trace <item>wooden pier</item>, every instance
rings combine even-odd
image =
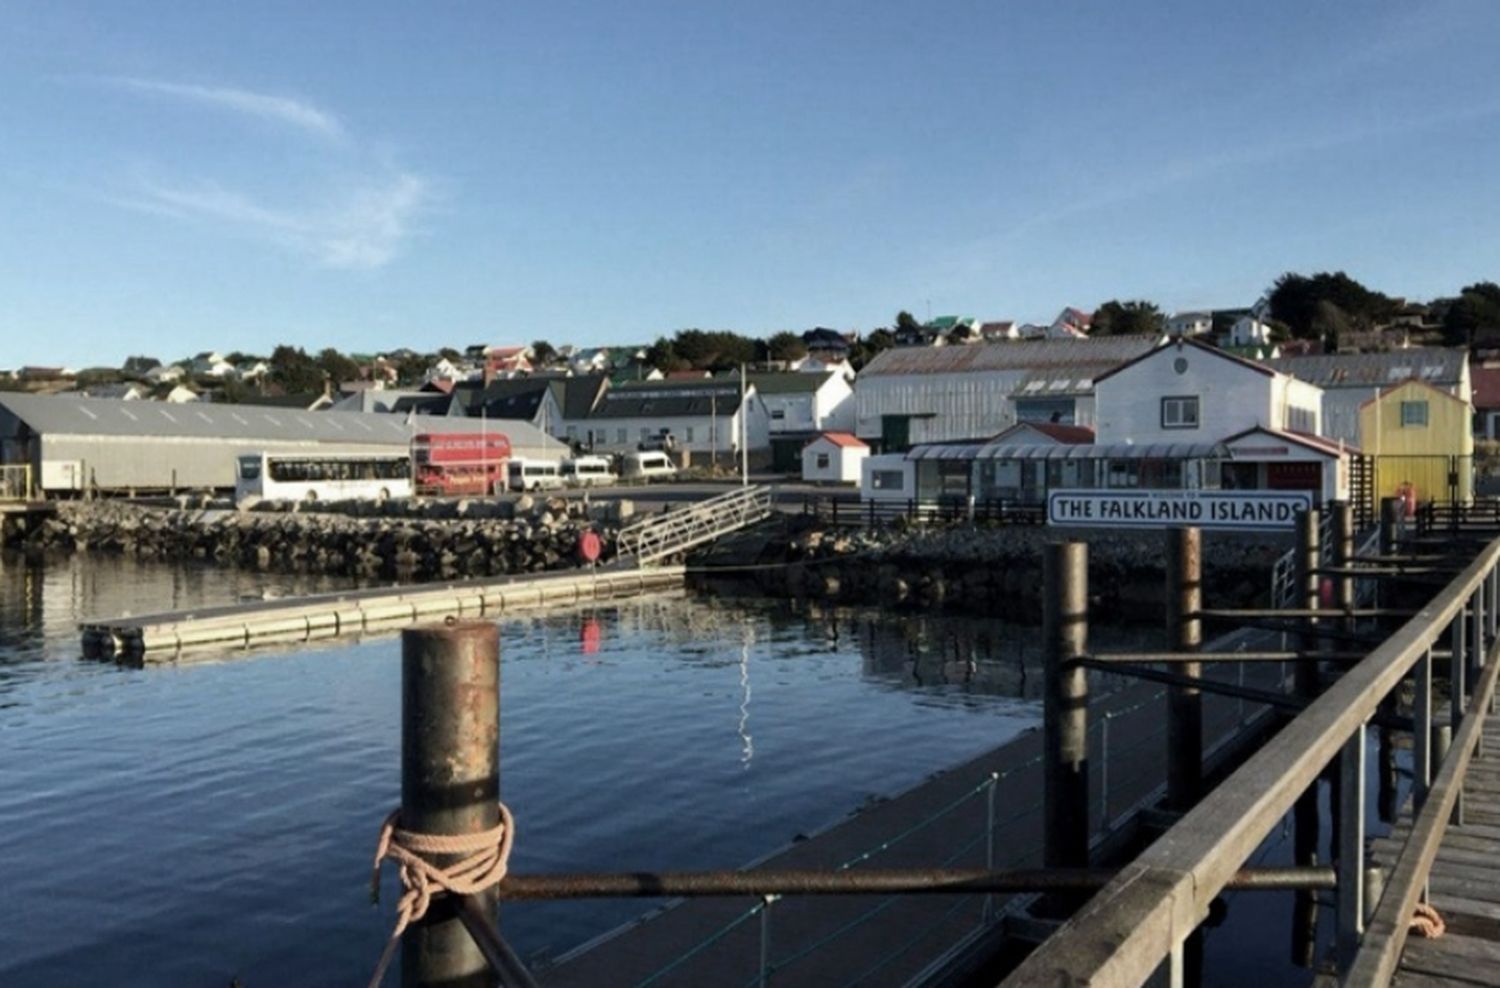
[[[190,650],[318,641],[350,635],[394,631],[411,624],[454,618],[490,618],[517,610],[585,604],[677,589],[684,585],[684,566],[664,566],[653,568],[581,570],[530,575],[502,580],[477,580],[329,593],[286,600],[275,600],[84,622],[81,626],[85,656],[149,662],[168,660]]]
[[[1463,789],[1463,824],[1449,827],[1437,849],[1428,880],[1428,903],[1436,910],[1446,928],[1441,937],[1429,939],[1408,935],[1393,984],[1413,988],[1444,985],[1461,986],[1500,986],[1500,726],[1492,717],[1484,732],[1484,754],[1471,763]],[[1390,838],[1374,842],[1372,857],[1380,866],[1393,869],[1413,826],[1411,805]]]

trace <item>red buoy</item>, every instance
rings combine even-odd
[[[582,561],[590,563],[596,562],[601,557],[603,546],[602,541],[598,533],[592,530],[586,530],[580,534],[577,547],[578,556]]]

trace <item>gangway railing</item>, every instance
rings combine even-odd
[[[1007,986],[1144,984],[1165,964],[1174,984],[1181,984],[1189,941],[1228,882],[1333,764],[1341,824],[1335,850],[1337,929],[1335,959],[1341,985],[1386,985],[1400,960],[1414,904],[1422,897],[1433,860],[1450,819],[1462,820],[1462,785],[1493,700],[1500,666],[1500,539],[1491,528],[1474,556],[1417,612],[1306,705],[1291,722],[1129,864],[1004,981]],[[1366,727],[1388,718],[1381,708],[1409,676],[1414,678],[1412,711],[1414,824],[1367,925],[1364,880]],[[1431,743],[1436,701],[1432,669],[1439,658],[1449,663],[1452,745],[1439,762]],[[1437,563],[1401,570],[1400,556],[1384,552],[1364,571],[1375,577],[1427,580],[1453,571]],[[1438,548],[1424,542],[1414,561],[1468,548],[1451,542]],[[1303,632],[1317,641],[1319,625]]]
[[[633,558],[642,564],[651,563],[708,542],[769,517],[773,508],[770,487],[756,485],[741,488],[697,503],[637,522],[621,530],[617,540],[619,556]]]

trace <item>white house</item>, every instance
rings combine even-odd
[[[801,451],[802,469],[802,479],[811,482],[857,483],[861,480],[861,465],[869,455],[869,446],[847,432],[826,432],[804,446]]]
[[[1242,316],[1233,323],[1228,336],[1227,345],[1233,347],[1259,346],[1269,344],[1271,335],[1271,327],[1253,314]]]
[[[162,364],[148,370],[144,376],[145,380],[152,384],[174,384],[180,382],[186,374],[186,370],[181,366],[174,364]]]
[[[1113,336],[1093,339],[1036,340],[941,348],[894,348],[878,354],[861,372],[855,382],[855,435],[885,451],[903,451],[914,444],[987,438],[1023,420],[1092,426],[1094,417],[1093,389],[1095,377],[1150,350],[1160,338],[1151,336]]]
[[[1046,337],[1052,339],[1079,338],[1086,337],[1092,325],[1092,313],[1073,307],[1065,307],[1047,329]]]
[[[752,373],[747,377],[767,409],[769,434],[773,455],[773,469],[796,471],[800,452],[808,440],[823,432],[852,432],[854,425],[854,393],[849,381],[840,374],[829,372],[818,374],[796,372]]]
[[[769,451],[769,414],[753,383],[748,386],[742,404],[739,380],[720,379],[630,382],[606,389],[585,421],[585,431],[578,439],[587,448],[615,452],[634,451],[643,443],[657,444],[668,439],[674,448],[697,454],[726,454],[740,451],[742,431],[750,454]]]
[[[1238,489],[1315,490],[1328,500],[1347,495],[1346,456],[1339,444],[1321,438],[1322,391],[1316,386],[1196,341],[1179,339],[1100,376],[1095,382],[1097,443],[1136,446],[1193,446],[1235,444],[1217,476],[1199,476],[1196,486],[1229,486]],[[1314,460],[1318,469],[1291,463]],[[1130,486],[1132,478],[1122,477],[1125,486]],[[1163,477],[1175,474],[1169,465]]]
[[[1213,320],[1212,312],[1207,310],[1189,310],[1175,313],[1166,320],[1166,330],[1169,336],[1183,336],[1192,337],[1205,335],[1211,331]]]
[[[195,377],[209,377],[219,379],[236,377],[236,368],[217,352],[207,351],[198,354],[192,359],[190,370]]]

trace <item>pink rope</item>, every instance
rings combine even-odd
[[[374,988],[380,984],[402,935],[409,925],[425,916],[433,898],[441,894],[472,895],[485,891],[500,882],[506,875],[515,831],[513,817],[505,804],[498,803],[500,822],[492,829],[461,835],[433,835],[399,828],[401,809],[394,810],[383,823],[374,859],[371,889],[372,901],[378,902],[380,867],[387,858],[398,863],[403,892],[397,903],[397,919],[369,985]],[[445,867],[437,867],[426,858],[433,855],[467,855]]]

